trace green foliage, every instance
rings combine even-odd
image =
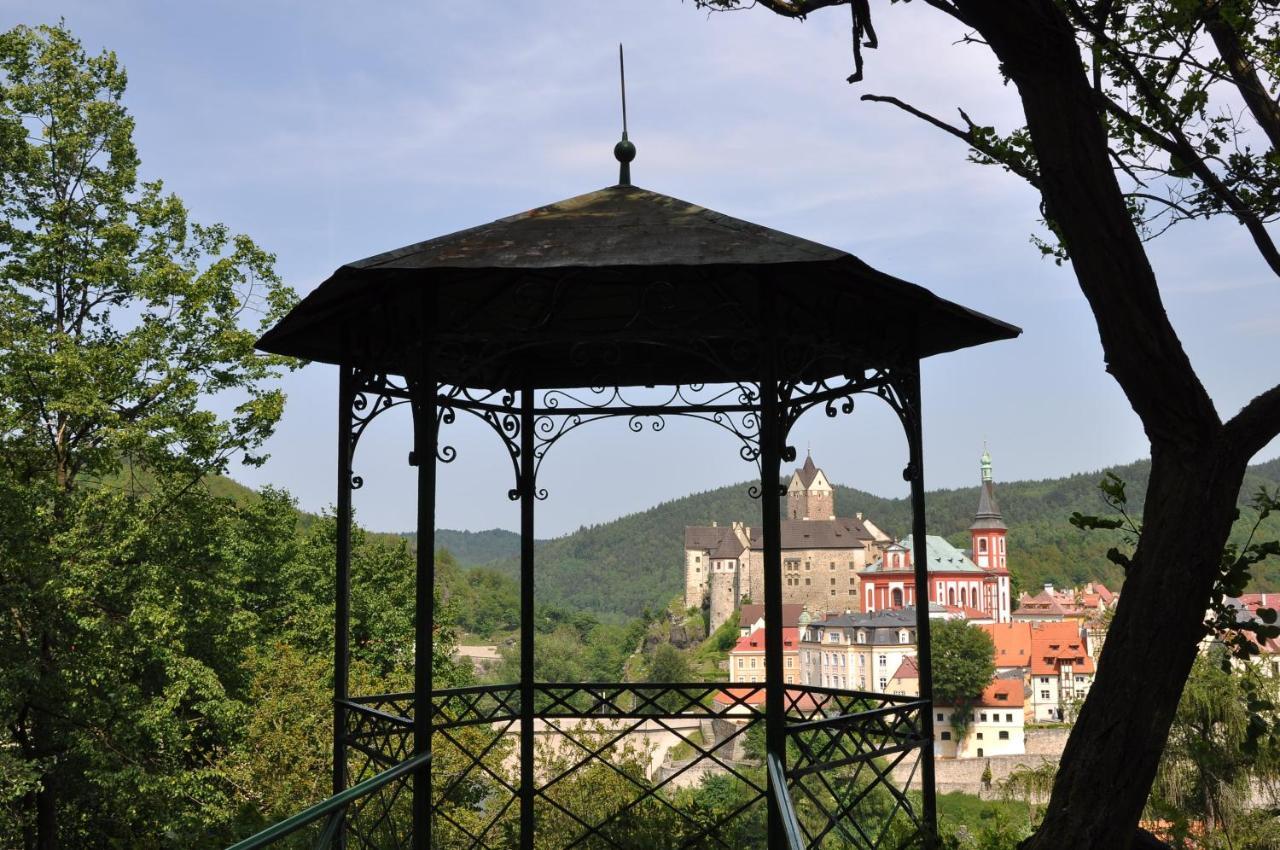
[[[1149,816],[1172,823],[1172,835],[1180,847],[1204,824],[1204,848],[1269,847],[1267,840],[1275,841],[1274,813],[1255,812],[1249,801],[1257,793],[1273,810],[1280,802],[1280,708],[1280,680],[1263,674],[1250,662],[1224,668],[1220,658],[1203,656],[1197,659],[1183,693],[1148,803]]]
[[[995,649],[991,636],[985,630],[959,619],[935,622],[932,626],[931,636],[933,668],[933,699],[939,704],[953,706],[951,722],[958,738],[963,738],[968,725],[971,706],[992,680],[995,673]]]
[[[692,678],[689,664],[682,652],[669,643],[661,643],[656,648],[651,659],[647,678],[649,682],[660,683],[676,683],[689,682]]]

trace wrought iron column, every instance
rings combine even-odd
[[[334,642],[334,713],[332,774],[333,794],[345,790],[347,765],[344,737],[346,721],[343,701],[348,698],[349,676],[349,618],[353,459],[352,408],[354,401],[354,369],[345,363],[339,366],[338,409],[338,447],[336,513],[336,547]],[[335,846],[342,846],[340,837]]]
[[[910,482],[912,513],[912,552],[917,620],[917,654],[919,673],[920,697],[929,701],[927,709],[921,714],[921,733],[926,739],[921,754],[922,819],[926,849],[936,847],[937,831],[934,752],[933,687],[929,608],[929,588],[923,460],[922,414],[919,365],[918,360],[904,377],[898,389],[902,406],[901,410],[908,443],[909,462],[903,476]]]
[[[533,850],[535,835],[534,798],[534,651],[535,647],[534,608],[534,508],[536,497],[536,468],[534,452],[534,393],[532,387],[526,385],[521,391],[518,495],[520,502],[521,559],[520,564],[520,721],[520,850]]]
[[[424,342],[418,379],[412,390],[414,419],[414,452],[412,460],[417,465],[417,535],[415,608],[413,754],[419,756],[431,751],[431,735],[433,715],[434,581],[436,470],[438,425],[437,413],[438,389],[429,344]],[[412,838],[414,850],[429,850],[431,842],[431,765],[429,761],[413,773]]]
[[[763,559],[765,630],[766,749],[769,755],[775,757],[782,768],[778,775],[785,775],[786,758],[785,709],[785,692],[783,652],[781,550],[778,494],[783,436],[782,432],[773,347],[771,343],[766,350],[765,376],[760,386],[760,445],[762,553]],[[769,772],[768,824],[769,848],[781,848],[786,846],[782,812],[778,804],[778,795],[788,793],[786,788],[774,788],[774,772]]]

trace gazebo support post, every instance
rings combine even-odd
[[[766,748],[769,755],[776,757],[784,770],[786,765],[785,694],[783,647],[780,524],[778,497],[783,438],[773,352],[771,344],[766,353],[765,379],[760,383],[760,470],[761,478],[760,493],[764,578],[766,703]],[[786,789],[773,789],[773,774],[769,772],[768,823],[769,848],[787,847],[782,816],[777,799],[778,793],[787,793]]]
[[[353,454],[352,427],[352,406],[354,399],[354,368],[343,363],[339,368],[338,405],[336,523],[336,558],[334,640],[334,711],[332,773],[333,794],[341,793],[346,787],[347,760],[344,740],[345,724],[345,701],[349,695],[349,619]],[[333,846],[344,846],[340,828]]]
[[[429,345],[423,344],[418,379],[412,390],[414,443],[413,461],[417,467],[417,528],[415,617],[413,751],[414,757],[430,752],[432,743],[433,699],[434,580],[436,472],[438,417],[437,384]],[[429,850],[431,841],[431,763],[427,762],[413,774],[412,817],[412,850]]]
[[[535,770],[534,757],[534,683],[535,679],[534,546],[535,539],[534,516],[536,489],[534,446],[534,411],[535,399],[532,387],[525,385],[520,394],[520,467],[517,493],[520,503],[521,558],[520,565],[520,731],[520,850],[533,850],[535,836],[534,793]]]
[[[912,559],[914,570],[915,596],[917,620],[917,656],[919,672],[920,697],[930,701],[927,709],[921,712],[920,731],[926,742],[921,751],[922,822],[925,848],[936,847],[937,829],[934,748],[932,667],[929,608],[929,588],[925,498],[923,468],[923,438],[919,363],[915,362],[899,389],[910,460],[904,476],[910,482],[912,515]]]

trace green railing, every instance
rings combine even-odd
[[[321,819],[327,818],[324,829],[314,846],[318,850],[329,847],[337,836],[348,807],[354,802],[378,790],[391,782],[412,773],[430,762],[432,754],[428,752],[405,760],[392,767],[231,846],[228,850],[256,850],[270,845]]]
[[[805,850],[807,845],[802,835],[792,799],[788,788],[786,775],[779,756],[770,752],[767,756],[767,764],[770,788],[782,820],[783,832],[787,841],[787,850]]]

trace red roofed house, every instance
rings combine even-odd
[[[1084,698],[1092,684],[1096,668],[1088,649],[1087,634],[1075,619],[1038,623],[1031,627],[1031,649],[1030,680],[1032,709],[1030,713],[1034,722],[1052,722],[1072,719],[1076,707]]]
[[[740,638],[729,654],[730,682],[761,683],[765,682],[765,633],[762,627],[745,637]],[[799,640],[798,627],[783,627],[783,646],[784,684],[796,684],[800,682],[798,657],[799,653]]]
[[[916,656],[906,656],[902,660],[898,668],[888,680],[886,692],[897,695],[919,696],[919,670]]]
[[[979,626],[993,638],[997,674],[1017,671],[1024,676],[1028,675],[1031,661],[1032,647],[1031,635],[1032,631],[1032,623],[1015,621],[1007,623],[985,624]]]
[[[1019,679],[997,678],[985,689],[977,702],[971,709],[971,715],[963,739],[957,740],[952,724],[953,707],[938,704],[933,707],[934,717],[935,755],[946,758],[979,758],[1003,755],[1020,755],[1025,753],[1025,727],[1023,682]]]

